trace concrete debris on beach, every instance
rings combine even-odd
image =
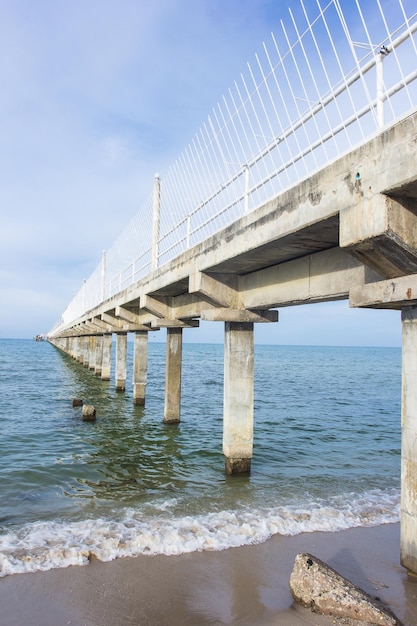
[[[96,410],[94,406],[92,405],[83,405],[82,412],[82,419],[85,421],[94,421],[96,418]]]
[[[401,622],[377,600],[373,598],[334,570],[322,561],[308,553],[301,553],[296,556],[293,570],[290,579],[290,589],[293,597],[298,603],[314,612],[335,617],[354,620],[355,623],[383,626],[401,626]]]

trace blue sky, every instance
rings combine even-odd
[[[287,7],[296,4],[296,0],[83,0],[0,0],[0,77],[2,88],[0,103],[0,197],[1,217],[0,240],[0,337],[30,337],[48,331],[99,261],[151,191],[155,171],[163,174],[195,134],[211,110],[273,31],[278,32],[280,18],[288,18]],[[257,327],[256,338],[261,343],[355,345],[400,345],[401,324],[398,312],[350,310],[346,302],[282,309],[279,324]],[[188,331],[185,339],[222,341],[222,325],[203,324],[200,330]]]

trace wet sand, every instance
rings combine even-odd
[[[409,578],[399,562],[399,524],[390,524],[372,528],[357,528],[335,533],[311,533],[288,537],[275,536],[263,544],[230,549],[220,552],[193,553],[177,556],[143,556],[120,559],[105,564],[94,559],[86,566],[10,576],[0,579],[0,624],[6,626],[126,626],[130,625],[195,626],[233,624],[244,626],[302,626],[308,625],[325,626],[336,623],[333,618],[318,615],[293,603],[288,584],[296,554],[305,551],[317,556],[373,596],[377,596],[408,626],[417,626],[417,578]]]

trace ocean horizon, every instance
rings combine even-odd
[[[131,378],[133,345],[129,342],[127,392],[116,392],[113,379],[106,383],[49,343],[23,339],[0,339],[0,478],[2,486],[0,504],[0,576],[87,563],[93,555],[103,561],[140,554],[176,554],[204,550],[222,550],[230,547],[262,542],[275,534],[294,535],[303,532],[332,531],[399,521],[400,480],[401,348],[314,346],[255,345],[254,451],[250,476],[225,476],[222,450],[223,344],[183,343],[181,423],[173,425],[163,423],[165,343],[150,341],[146,407],[133,406]],[[75,396],[96,407],[97,419],[95,423],[82,422],[81,409],[71,406]]]

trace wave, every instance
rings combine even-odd
[[[358,526],[369,526],[399,522],[400,493],[397,489],[387,492],[374,490],[361,495],[346,494],[335,497],[326,503],[316,500],[300,506],[295,505],[264,508],[213,512],[203,515],[174,517],[169,511],[174,501],[160,503],[158,515],[145,516],[142,511],[131,508],[124,509],[119,519],[100,518],[69,522],[50,521],[27,524],[18,530],[0,535],[0,577],[10,574],[41,571],[73,565],[86,565],[93,556],[104,562],[121,557],[142,555],[176,555],[198,551],[218,551],[233,547],[264,542],[272,536],[278,534],[286,536],[315,531],[337,531]]]

